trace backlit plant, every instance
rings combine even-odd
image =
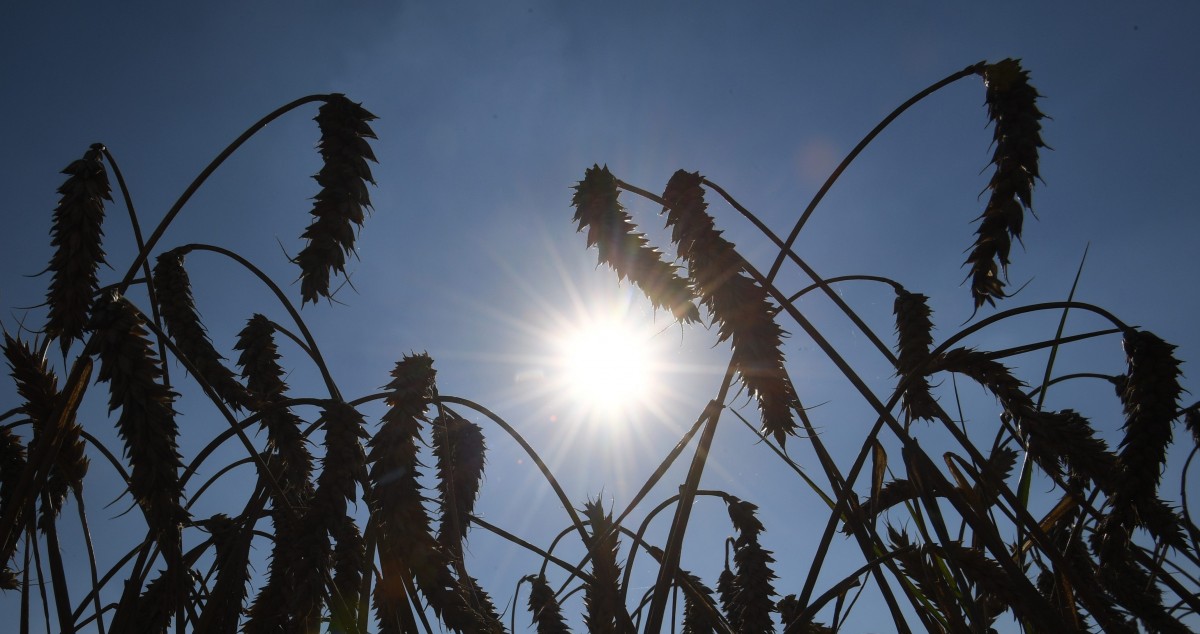
[[[373,114],[338,93],[294,100],[257,123],[212,161],[144,241],[113,155],[98,143],[69,165],[53,217],[45,323],[5,335],[4,351],[20,401],[4,414],[0,442],[0,585],[22,601],[19,631],[34,631],[31,603],[42,602],[46,630],[246,632],[502,632],[511,627],[509,588],[483,588],[470,571],[469,531],[491,531],[544,562],[515,583],[530,611],[523,622],[540,633],[565,632],[573,622],[591,632],[659,632],[672,622],[681,632],[831,632],[840,630],[866,587],[899,632],[987,632],[1003,620],[1029,632],[1185,632],[1200,609],[1200,531],[1187,513],[1186,498],[1161,478],[1178,423],[1200,444],[1200,408],[1185,405],[1174,346],[1098,307],[1069,299],[1003,310],[937,340],[928,297],[896,280],[868,274],[824,279],[791,247],[827,191],[865,146],[907,108],[952,82],[980,77],[993,134],[993,172],[966,265],[972,310],[1004,300],[1013,239],[1019,240],[1039,174],[1042,116],[1026,70],[1012,59],[969,66],[922,91],[886,118],[846,157],[783,239],[701,173],[678,170],[659,196],[621,180],[599,164],[586,169],[571,198],[576,226],[603,262],[681,323],[710,323],[731,352],[723,383],[635,497],[618,511],[600,498],[573,503],[532,448],[505,419],[471,400],[439,393],[434,358],[418,352],[398,359],[382,392],[342,395],[293,299],[242,255],[198,242],[159,249],[163,233],[210,174],[260,128],[292,110],[319,102],[319,188],[298,255],[301,306],[332,295],[371,207]],[[746,443],[766,443],[825,504],[826,526],[805,558],[778,560],[764,538],[787,528],[763,525],[757,503],[699,486],[720,422],[736,414],[739,392],[760,410]],[[557,543],[535,546],[475,515],[476,499],[505,493],[482,489],[487,433],[507,432],[526,450],[570,519],[560,539],[577,539],[585,557],[571,562],[555,554]],[[1111,381],[1125,423],[1114,449],[1076,409],[1045,410],[1045,390],[1076,375],[1055,376],[1050,366],[1036,382],[1018,378],[1007,359],[1036,350],[1060,351],[1089,340],[1109,342],[1129,368]],[[216,253],[244,267],[277,297],[291,324],[249,312],[232,351],[219,352],[209,337],[192,293],[187,256],[200,252]],[[807,410],[782,348],[789,331],[810,340],[837,368],[874,414],[853,456],[836,456],[827,448],[820,410]],[[120,475],[146,533],[125,552],[94,548],[85,527],[91,579],[68,579],[59,531],[73,507],[86,528],[84,482],[99,467]],[[896,373],[890,392],[873,389],[797,305],[801,296],[820,292],[835,303]],[[1093,312],[1109,327],[991,351],[968,348],[966,338],[1027,313]],[[720,576],[707,580],[682,568],[684,539],[699,496],[723,502],[730,533]],[[111,171],[133,220],[138,249],[119,279],[101,281],[105,211],[112,203]],[[174,406],[182,383],[198,385],[226,426],[183,456]],[[779,252],[768,269],[752,263],[723,235],[706,199],[711,193],[752,222]],[[977,383],[997,401],[995,434],[983,438],[946,413],[951,376]],[[841,299],[834,286],[854,280],[882,283],[894,318],[894,346]],[[217,478],[239,464],[254,465],[245,505],[200,518],[192,509]],[[280,335],[294,342],[321,374],[327,394],[292,394],[277,342]],[[102,384],[123,447],[106,447],[77,415],[93,381]],[[627,524],[630,513],[660,482],[693,440],[695,445],[685,481],[638,526]],[[659,250],[618,198],[625,192],[662,208],[671,244]],[[832,540],[851,539],[862,558],[836,579],[827,575]],[[228,442],[246,454],[203,484],[192,478]],[[794,265],[812,284],[790,295],[776,282],[783,264]],[[632,591],[629,574],[635,564],[655,569],[657,581],[643,597]],[[664,509],[673,513],[664,542],[647,537],[646,524]],[[934,456],[920,442],[936,426],[954,443]],[[1036,477],[1055,504],[1034,516],[1030,487]],[[782,448],[810,450],[814,463],[797,466]],[[387,407],[379,422],[362,413],[369,402]],[[126,295],[134,285],[144,286],[145,306]],[[168,377],[169,360],[177,360],[188,375]],[[51,348],[63,354],[63,368],[52,367]]]

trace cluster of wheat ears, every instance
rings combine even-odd
[[[162,233],[212,171],[263,125],[306,104],[319,103],[320,187],[299,254],[301,305],[331,296],[331,276],[341,275],[370,205],[372,114],[340,94],[314,95],[287,104],[256,123],[210,164],[144,240],[114,156],[98,143],[67,167],[53,223],[45,324],[5,335],[4,352],[21,402],[0,418],[0,586],[20,596],[21,613],[3,619],[18,631],[179,632],[502,632],[511,626],[467,568],[464,543],[469,528],[492,531],[545,562],[516,584],[526,587],[530,621],[539,633],[569,631],[560,601],[582,588],[583,624],[590,632],[660,632],[668,615],[682,632],[831,632],[841,630],[858,590],[871,585],[898,632],[987,632],[1002,622],[1029,632],[1186,632],[1200,610],[1200,532],[1188,514],[1184,484],[1165,501],[1160,489],[1176,421],[1200,444],[1200,407],[1181,405],[1180,368],[1173,346],[1093,305],[1068,300],[995,312],[935,343],[928,298],[879,275],[821,279],[791,247],[823,195],[864,146],[909,106],[952,82],[980,76],[994,133],[993,177],[966,264],[975,309],[1006,298],[1006,269],[1038,176],[1041,121],[1036,92],[1018,61],[973,64],[920,92],[879,124],[839,166],[784,240],[698,172],[677,171],[660,196],[618,180],[605,166],[587,169],[571,200],[580,232],[608,266],[681,322],[710,322],[732,352],[721,388],[624,511],[616,516],[596,500],[575,508],[537,454],[504,419],[470,400],[439,394],[431,356],[419,353],[398,360],[383,393],[343,397],[293,300],[248,259],[220,247],[196,243],[156,250]],[[763,443],[808,442],[817,461],[795,471],[827,504],[827,526],[806,560],[783,563],[810,569],[795,592],[780,597],[755,504],[698,485],[732,388],[759,406]],[[570,518],[587,556],[569,562],[473,515],[484,469],[484,431],[463,413],[511,434],[531,456]],[[1043,408],[1046,387],[1078,375],[1051,376],[1032,386],[1013,376],[1004,358],[1114,335],[1122,336],[1127,373],[1097,377],[1111,382],[1124,411],[1123,438],[1114,450],[1078,412]],[[878,416],[850,461],[831,456],[789,376],[782,345],[784,323],[827,355]],[[274,293],[292,323],[251,315],[235,345],[236,371],[214,347],[197,313],[185,261],[200,250],[240,263]],[[122,477],[147,534],[127,552],[96,551],[89,536],[83,489],[91,456]],[[827,294],[895,369],[891,394],[873,392],[795,305],[806,292]],[[712,586],[679,566],[684,536],[697,495],[723,499],[733,528],[725,568]],[[993,351],[962,347],[963,338],[1019,315],[1039,311],[1095,313],[1112,327]],[[229,425],[193,456],[181,456],[167,361],[174,357]],[[999,402],[1000,434],[980,441],[948,415],[932,388],[951,374],[979,384]],[[665,543],[654,544],[622,522],[694,440],[687,479],[659,508],[675,510]],[[139,248],[122,278],[101,286],[103,225],[112,172],[129,211]],[[779,255],[765,273],[738,254],[707,212],[707,193],[720,195],[777,246]],[[885,283],[895,292],[895,347],[884,342],[831,288],[847,278]],[[243,509],[197,518],[191,507],[224,473],[249,463],[258,477]],[[664,260],[619,201],[621,190],[662,205],[678,263]],[[276,340],[282,334],[320,370],[329,394],[309,398],[289,393]],[[104,384],[123,448],[105,447],[76,416],[93,380]],[[59,536],[68,496],[73,496],[88,557],[90,580],[68,579]],[[861,565],[824,589],[817,587],[833,540],[840,531],[862,551]],[[1038,518],[1031,511],[1030,486],[1035,467],[1059,501]],[[942,427],[957,446],[935,460],[917,441],[929,425]],[[813,283],[790,296],[773,284],[784,263],[795,264]],[[658,580],[645,596],[630,596],[630,569],[648,560]],[[205,464],[225,444],[244,445],[244,458],[218,468]],[[369,424],[359,409],[376,400],[387,404],[381,422]],[[432,474],[422,474],[421,453],[427,445],[436,459]],[[254,548],[271,553],[265,571],[250,565]],[[125,297],[133,285],[144,286],[145,307]],[[56,376],[51,347],[62,354],[65,381]],[[202,466],[217,473],[203,484],[192,478]],[[902,455],[889,462],[884,436]]]

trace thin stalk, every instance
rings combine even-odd
[[[41,602],[46,633],[51,631],[50,623],[49,602],[46,593],[46,585],[44,582],[45,577],[42,567],[42,559],[38,541],[31,522],[27,532],[27,543],[32,543],[33,553],[33,559],[39,581],[37,585]],[[34,517],[35,505],[32,499],[29,499],[28,510],[30,517]]]
[[[71,618],[71,606],[57,530],[57,519],[50,518],[43,531],[46,541],[46,547],[51,575],[51,583],[54,595],[55,605],[60,631],[65,634],[72,634],[75,630],[74,624]],[[48,495],[44,490],[41,495],[43,511],[48,512],[50,501]]]
[[[644,538],[650,524],[657,515],[680,499],[681,494],[675,494],[660,503],[649,512],[640,524],[636,533],[632,533],[635,542],[632,546],[625,567],[621,584],[622,604],[626,601],[628,594],[633,565],[639,544],[646,549]],[[695,495],[718,497],[728,504],[731,496],[727,492],[716,490],[697,490]]]
[[[733,378],[734,367],[731,362],[727,369],[718,394],[706,407],[706,423],[702,432],[687,476],[681,490],[681,498],[671,525],[662,563],[654,589],[646,622],[646,632],[659,632],[662,626],[668,591],[677,572],[683,540],[691,514],[691,510],[714,436],[721,411]]]
[[[321,374],[332,399],[341,400],[342,396],[321,354],[318,345],[298,311],[274,281],[249,261],[235,252],[216,246],[197,243],[192,243],[179,248],[184,254],[194,251],[209,251],[223,255],[237,262],[257,277],[270,289],[291,317],[302,335],[308,346],[302,346],[310,355]]]
[[[826,493],[822,491],[815,481],[811,478],[783,451],[776,446],[770,438],[763,436],[759,436],[757,429],[737,410],[730,410],[745,426],[759,437],[761,442],[765,444],[804,481],[814,493],[818,495],[821,499],[831,510],[835,508],[836,504]]]
[[[844,275],[825,279],[822,283],[813,283],[794,293],[786,299],[790,303],[795,301],[804,295],[825,285],[829,285],[846,281],[872,281],[886,284],[892,287],[896,292],[905,289],[902,285],[895,281],[889,278],[881,276],[862,274],[855,275]]]
[[[128,213],[138,252],[145,251],[145,246],[139,220],[130,193],[118,164],[114,157],[106,146],[101,145],[101,151],[112,169]],[[152,273],[148,258],[142,261],[142,268],[153,319],[156,325],[162,327],[158,306],[157,294],[154,286]],[[168,369],[164,364],[162,371],[164,385],[170,387],[170,381]],[[158,345],[160,358],[165,358],[165,349],[160,341]]]
[[[459,404],[474,410],[490,419],[507,432],[529,455],[559,498],[560,502],[570,517],[574,526],[584,539],[588,538],[583,522],[576,512],[561,486],[548,467],[528,442],[510,425],[500,417],[486,408],[479,404],[464,398],[442,395],[438,395],[434,402]]]
[[[475,515],[470,515],[471,524],[476,524],[500,537],[526,549],[542,557],[545,561],[554,563],[574,576],[589,584],[594,582],[592,577],[579,567],[559,558],[529,542],[501,528],[490,523]]]
[[[99,585],[98,570],[93,540],[91,536],[84,504],[84,499],[81,488],[74,488],[74,493],[83,536],[88,558],[91,586],[96,589]],[[98,593],[93,594],[98,634],[105,634],[105,624],[102,616],[103,612]],[[72,623],[79,618],[72,614]]]
[[[850,164],[876,136],[901,114],[910,107],[934,92],[960,79],[979,73],[987,62],[980,62],[950,75],[918,93],[895,109],[869,132],[842,161],[827,179],[801,215],[785,242],[785,249],[790,250],[804,225],[831,187]],[[783,262],[785,255],[781,252],[773,264],[767,276],[767,280],[774,280]]]
[[[791,245],[783,242],[761,221],[721,188],[707,179],[703,179],[703,183],[716,191],[732,206],[748,219],[775,244],[780,248],[780,257],[789,256],[802,270],[826,295],[860,330],[892,365],[896,365],[896,360],[892,352],[838,294],[833,291],[828,282],[822,279],[813,268],[791,250]],[[781,294],[776,293],[776,302],[791,304],[791,299],[781,299]],[[769,276],[761,283],[765,286],[770,286],[773,281],[773,276]]]
[[[285,498],[282,488],[257,449],[245,433],[236,417],[232,414],[201,373],[197,371],[189,359],[178,350],[173,342],[160,330],[154,324],[146,323],[147,327],[151,329],[158,338],[165,343],[175,357],[182,363],[217,409],[243,445],[250,457],[256,463],[259,473],[265,476],[275,495],[281,500]]]
[[[163,218],[147,240],[122,280],[120,287],[121,295],[126,290],[135,273],[148,258],[151,252],[170,224],[198,189],[221,164],[250,138],[269,123],[286,113],[306,104],[327,99],[329,95],[317,94],[300,98],[282,106],[253,124],[219,154],[192,182]]]
[[[1020,478],[1018,482],[1018,498],[1023,505],[1028,506],[1032,482],[1033,468],[1033,461],[1031,455],[1026,451],[1023,462]],[[1035,411],[1042,411],[1052,374],[1059,346],[1056,342],[1050,350],[1035,408]],[[1072,302],[1079,283],[1090,244],[1085,249],[1068,295],[1067,302]],[[1062,337],[1070,308],[1063,308],[1054,338],[1056,341]],[[1019,544],[1023,540],[1023,535],[1018,531],[1017,540]]]
[[[860,577],[873,569],[877,569],[886,562],[913,548],[909,547],[893,550],[863,565],[814,600],[803,609],[791,623],[784,623],[785,629],[783,634],[797,634],[799,625],[815,617],[818,612],[831,600],[845,593],[851,588],[861,584]]]

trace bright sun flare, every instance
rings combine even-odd
[[[566,385],[573,399],[597,412],[614,414],[636,406],[650,396],[653,376],[648,337],[627,326],[617,323],[594,324],[563,339],[561,353]]]

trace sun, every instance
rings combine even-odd
[[[620,320],[613,319],[589,323],[567,333],[560,338],[558,351],[562,383],[572,401],[598,414],[616,415],[641,406],[653,396],[657,378],[651,333]]]

